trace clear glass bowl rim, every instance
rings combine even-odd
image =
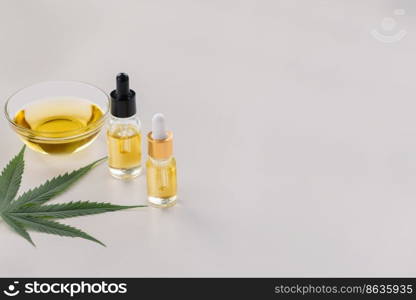
[[[16,91],[8,97],[4,105],[4,111],[6,118],[11,126],[15,128],[20,132],[23,132],[32,135],[36,136],[36,140],[64,140],[71,139],[83,136],[87,136],[97,131],[97,127],[101,127],[104,122],[108,116],[110,108],[110,98],[108,94],[102,89],[94,85],[87,82],[82,81],[70,80],[49,80],[35,83],[24,87]],[[56,133],[69,134],[73,133],[74,134],[69,136],[56,138],[46,136],[42,138],[42,134],[51,134],[51,132],[46,132],[29,129],[24,127],[20,126],[13,121],[10,116],[8,107],[11,100],[20,92],[24,90],[40,84],[53,83],[53,82],[66,83],[80,83],[94,88],[101,92],[105,96],[106,100],[106,105],[105,110],[102,117],[93,123],[88,125],[87,130],[83,129],[81,134],[75,134],[81,131],[78,129],[66,131],[56,131]]]

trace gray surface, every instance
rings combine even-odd
[[[414,255],[416,248],[416,176],[415,71],[416,5],[411,1],[284,1],[270,0],[248,1],[228,0],[206,1],[184,0],[115,1],[91,0],[8,1],[0,0],[0,94],[3,100],[16,89],[34,82],[52,79],[84,80],[111,91],[116,72],[127,71],[139,96],[142,120],[147,131],[153,112],[164,112],[169,126],[175,133],[175,149],[179,172],[180,204],[169,210],[145,209],[67,220],[109,244],[107,248],[79,239],[60,238],[34,233],[35,248],[0,224],[0,276],[416,276]],[[145,181],[143,177],[129,184],[113,180],[103,165],[56,201],[87,200],[129,204],[145,203]],[[32,187],[61,172],[81,166],[105,154],[104,135],[85,152],[62,158],[43,156],[30,151],[26,153],[27,165],[23,188]],[[383,18],[393,16],[407,33],[407,37],[395,43],[387,44],[374,39],[369,32],[378,27]],[[4,165],[22,145],[2,119],[0,165]],[[394,16],[395,8],[405,9],[405,16]]]

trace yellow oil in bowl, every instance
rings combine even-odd
[[[58,98],[51,98],[33,101],[27,104],[16,113],[13,120],[14,125],[13,128],[27,145],[34,150],[42,153],[51,154],[66,154],[76,152],[88,146],[97,136],[104,122],[104,113],[98,106],[86,99],[69,97],[60,97]]]

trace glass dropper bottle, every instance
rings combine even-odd
[[[148,141],[148,158],[146,166],[148,201],[153,206],[163,208],[173,206],[177,200],[177,186],[176,165],[176,161],[173,155],[173,136],[172,132],[166,130],[164,114],[157,113],[153,116],[152,123],[152,132],[149,133],[147,137]]]
[[[108,155],[108,163],[110,172],[113,177],[120,179],[130,179],[140,175],[142,167],[141,164],[142,153],[141,144],[141,124],[136,112],[136,107],[135,92],[129,88],[129,79],[128,75],[124,73],[117,74],[116,82],[117,86],[115,90],[111,92],[111,113],[108,125],[107,133]]]

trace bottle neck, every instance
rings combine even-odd
[[[138,128],[138,130],[141,130],[141,123],[137,115],[134,115],[129,117],[123,118],[119,118],[112,115],[111,115],[109,119],[108,125],[110,129],[110,130],[114,130],[115,128],[124,127],[130,127],[132,126]]]
[[[171,161],[173,157],[174,156],[171,156],[165,159],[156,159],[154,158],[149,155],[150,156],[148,156],[152,163],[160,165],[168,165]]]
[[[129,117],[121,118],[120,118],[113,115],[110,115],[110,119],[113,121],[123,123],[121,122],[125,122],[127,123],[131,121],[133,121],[137,119],[137,114],[135,114]]]

